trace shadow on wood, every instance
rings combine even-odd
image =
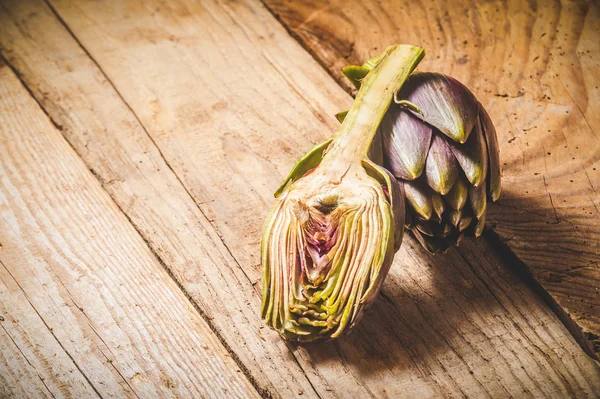
[[[559,218],[548,205],[547,197],[538,198],[534,196],[520,197],[520,194],[506,190],[500,201],[488,207],[494,229],[486,234],[507,264],[528,281],[529,285],[542,296],[580,343],[585,351],[592,357],[597,359],[600,343],[596,328],[600,321],[600,279],[598,271],[600,259],[589,237],[594,234],[593,227],[583,223],[575,224],[568,220]],[[528,265],[544,263],[544,268],[532,268]],[[596,287],[594,293],[587,290],[590,285]]]
[[[409,369],[417,369],[426,375],[433,375],[439,370],[445,370],[451,375],[467,376],[475,384],[494,385],[498,375],[505,377],[510,373],[520,379],[539,374],[560,375],[561,366],[553,370],[550,362],[540,361],[535,357],[544,353],[554,356],[552,338],[557,333],[548,330],[548,318],[540,313],[529,313],[526,308],[540,300],[520,282],[520,278],[494,256],[485,242],[466,239],[460,248],[449,251],[445,257],[430,255],[412,238],[406,238],[380,296],[354,332],[338,341],[306,345],[303,349],[313,364],[323,367],[334,366],[342,359],[350,373],[376,379],[397,378]],[[499,362],[493,360],[495,350],[504,358]],[[423,260],[418,264],[409,261],[411,256]],[[523,354],[515,350],[516,346],[527,348]],[[490,361],[494,364],[492,374],[488,366]],[[504,320],[508,314],[511,322]]]

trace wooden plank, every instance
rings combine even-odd
[[[33,93],[108,192],[162,259],[173,275],[185,288],[205,314],[211,325],[236,355],[258,385],[266,392],[292,397],[303,391],[310,396],[316,395],[308,379],[290,351],[278,338],[262,333],[264,325],[257,312],[260,306],[258,272],[249,278],[222,242],[202,208],[197,205],[172,171],[136,117],[104,75],[42,1],[4,1],[4,11],[0,8],[0,43],[5,57],[9,58]]]
[[[258,397],[257,393],[204,321],[165,271],[142,239],[8,67],[0,62],[0,345],[0,381],[2,397],[232,397]]]
[[[314,0],[299,2],[263,0],[290,31],[348,91],[353,91],[339,69],[350,63],[361,63],[380,52],[388,43],[405,42],[423,45],[428,52],[419,69],[442,72],[454,76],[469,86],[489,111],[497,127],[503,165],[503,195],[497,204],[489,207],[488,217],[495,231],[525,265],[527,269],[556,302],[566,323],[574,325],[589,353],[600,353],[600,129],[600,42],[599,37],[600,7],[598,2],[577,1],[551,2],[439,0],[423,3],[370,0],[333,0],[325,4]]]
[[[599,366],[586,357],[549,309],[493,256],[485,243],[467,245],[468,256],[454,251],[448,258],[430,257],[408,239],[384,288],[384,294],[354,334],[340,341],[298,347],[285,345],[276,334],[263,328],[258,316],[260,268],[257,255],[261,224],[272,199],[271,193],[297,157],[337,125],[331,116],[336,108],[350,104],[350,99],[255,1],[226,4],[208,1],[198,4],[185,1],[139,4],[134,1],[96,5],[91,2],[52,4],[102,70],[95,66],[40,2],[13,2],[0,17],[1,44],[5,55],[66,136],[177,279],[202,308],[214,327],[267,395],[290,397],[302,393],[308,397],[402,396],[406,397],[471,396],[591,396],[600,391]],[[107,76],[127,103],[119,102]],[[131,111],[140,117],[140,126]]]

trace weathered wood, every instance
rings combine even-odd
[[[5,3],[5,12],[0,11],[0,43],[4,56],[10,59],[34,94],[106,189],[168,267],[177,281],[182,283],[195,302],[202,308],[212,326],[231,348],[259,386],[266,391],[292,398],[302,390],[316,396],[309,381],[287,347],[276,336],[262,334],[264,324],[259,316],[259,298],[258,271],[249,277],[221,240],[202,208],[198,207],[167,164],[150,137],[104,75],[42,1],[17,1]],[[191,87],[180,92],[185,95]]]
[[[424,2],[365,0],[333,0],[325,4],[315,0],[296,2],[277,0],[263,0],[291,32],[349,92],[353,90],[339,69],[350,63],[361,63],[380,52],[390,43],[405,42],[423,45],[428,53],[420,66],[421,70],[437,71],[454,76],[469,86],[488,109],[497,127],[503,165],[503,194],[498,204],[488,208],[489,219],[497,232],[562,309],[581,329],[585,336],[583,344],[591,351],[600,352],[600,137],[600,7],[598,1],[493,1],[441,0]]]
[[[207,325],[166,272],[139,235],[8,67],[0,62],[0,346],[0,396],[5,397],[222,397],[255,397],[259,396]]]
[[[246,367],[248,372],[265,394],[276,396],[340,397],[387,396],[421,397],[458,396],[592,396],[600,391],[600,368],[582,352],[550,310],[495,257],[486,243],[466,243],[468,256],[455,251],[446,258],[427,256],[411,239],[406,242],[385,285],[383,295],[354,334],[339,341],[298,347],[286,346],[276,334],[263,328],[258,315],[260,266],[257,258],[261,224],[271,203],[271,193],[299,155],[330,133],[338,124],[330,115],[351,100],[256,1],[225,3],[206,1],[201,4],[180,0],[165,4],[148,2],[142,6],[134,1],[97,4],[90,2],[53,2],[55,9],[99,67],[95,66],[44,5],[33,1],[12,2],[0,16],[0,39],[3,53],[117,203],[210,320],[213,327]]]

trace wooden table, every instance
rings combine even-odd
[[[285,0],[195,0],[149,1],[0,0],[0,397],[416,397],[595,397],[600,395],[599,337],[600,333],[600,143],[597,126],[600,122],[600,7],[593,3],[431,1],[427,2],[360,1],[296,2]],[[352,90],[339,73],[340,66],[364,61],[393,42],[421,43],[428,53],[420,68],[451,74],[467,84],[490,111],[501,140],[504,191],[499,203],[489,208],[491,222],[483,240],[468,240],[444,256],[431,256],[407,235],[379,298],[352,335],[332,342],[300,346],[287,343],[260,321],[260,264],[258,248],[263,219],[273,202],[272,193],[299,156],[338,127],[333,114],[350,106]]]

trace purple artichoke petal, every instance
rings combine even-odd
[[[423,234],[427,236],[432,237],[434,236],[433,231],[430,225],[427,221],[417,221],[415,224],[416,229],[417,229]]]
[[[460,221],[458,225],[458,228],[460,232],[462,232],[466,230],[469,226],[471,223],[473,219],[473,217],[469,216],[464,216]]]
[[[485,213],[478,221],[475,227],[475,229],[474,233],[475,237],[480,237],[483,232],[485,225]]]
[[[466,203],[468,196],[468,184],[463,176],[459,176],[456,182],[450,191],[444,197],[446,201],[447,201],[451,208],[458,210],[462,209]]]
[[[454,78],[437,73],[424,72],[413,74],[399,93],[399,99],[406,99],[419,107],[423,115],[414,114],[438,129],[453,140],[462,143],[466,142],[476,122],[478,113],[477,101],[473,94],[461,83]]]
[[[452,188],[459,176],[459,165],[450,147],[441,135],[435,134],[432,141],[426,161],[425,172],[428,184],[433,190],[445,196]]]
[[[454,227],[458,228],[459,223],[462,217],[462,210],[450,210],[448,213],[448,217],[450,222]]]
[[[499,152],[499,146],[495,128],[485,108],[479,102],[479,116],[481,123],[483,134],[486,140],[488,152],[489,164],[489,194],[492,201],[496,201],[499,197],[501,192],[501,176]]]
[[[479,121],[477,121],[466,143],[462,144],[450,141],[449,144],[452,151],[458,161],[470,183],[475,186],[479,186],[486,178],[488,169],[488,155],[485,141]]]
[[[432,128],[424,123],[409,112],[403,110],[398,106],[392,105],[386,114],[380,126],[380,133],[385,132],[382,136],[383,142],[384,154],[386,165],[396,177],[408,180],[413,180],[419,177],[423,172],[431,140],[432,132]]]
[[[404,184],[405,193],[409,203],[414,211],[423,219],[428,220],[431,218],[433,210],[433,206],[431,198],[431,189],[427,186],[418,181],[406,181]],[[413,220],[414,224],[417,221]]]
[[[445,207],[444,201],[440,195],[436,193],[435,192],[432,196],[432,203],[434,212],[437,214],[439,220],[441,221]]]
[[[407,228],[411,228],[413,220],[412,213],[407,211],[406,213],[405,211],[405,227]],[[408,209],[409,205],[406,193],[406,187],[404,183],[403,186],[403,190],[404,194],[406,201],[405,199],[404,209]]]
[[[446,237],[450,235],[454,230],[454,227],[450,224],[446,224],[444,227],[443,236]]]
[[[480,219],[484,214],[486,210],[486,182],[484,181],[479,187],[469,186],[469,195],[471,206],[473,213],[477,219]]]
[[[395,252],[399,250],[402,242],[404,231],[406,210],[405,212],[405,200],[404,183],[393,176],[391,172],[384,168],[382,168],[389,178],[390,184],[388,188],[391,199],[391,206],[393,214],[394,232],[394,246]]]

